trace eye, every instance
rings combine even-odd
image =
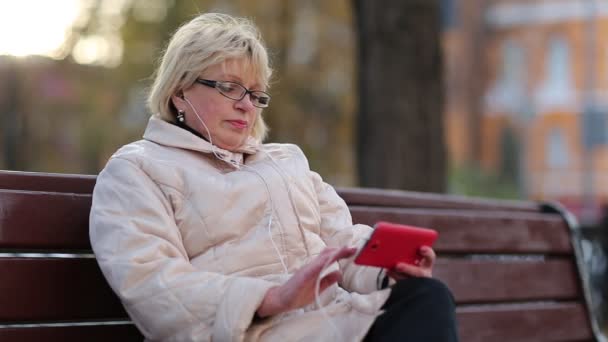
[[[264,93],[261,93],[255,92],[251,94],[252,100],[254,100],[261,105],[268,105],[269,101],[270,101],[270,97]]]
[[[262,95],[264,96],[256,96],[258,102],[263,105],[267,105],[269,102],[270,98],[268,96]]]
[[[243,90],[237,84],[228,82],[223,82],[219,83],[218,81],[217,86],[218,90],[225,93],[232,94],[237,94],[241,92]]]
[[[245,94],[245,88],[237,83],[231,82],[218,82],[217,85],[217,89],[221,93],[227,96],[232,99],[238,100],[239,99]]]

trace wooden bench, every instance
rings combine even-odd
[[[435,276],[447,283],[455,294],[461,341],[591,341],[599,339],[598,329],[590,318],[585,298],[586,282],[582,282],[578,243],[572,238],[576,222],[554,206],[528,202],[495,201],[444,195],[365,189],[338,189],[349,205],[355,222],[370,224],[384,220],[435,228],[441,234],[436,246],[439,257],[435,270]],[[88,217],[95,176],[49,174],[0,171],[0,294],[0,341],[142,341],[142,336],[130,322],[119,301],[107,285],[91,253],[88,236]],[[53,253],[42,256],[37,253]]]

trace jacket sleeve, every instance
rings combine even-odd
[[[90,239],[95,254],[102,271],[110,285],[120,298],[133,321],[147,338],[153,340],[191,340],[196,337],[206,336],[221,341],[241,341],[267,290],[277,284],[254,278],[238,277],[200,271],[193,267],[184,248],[179,230],[174,219],[172,206],[165,194],[166,189],[154,181],[134,162],[114,157],[99,175],[94,192],[90,220]]]
[[[337,247],[360,247],[367,239],[370,235],[373,229],[367,225],[357,224],[353,225],[350,212],[345,202],[336,192],[333,187],[323,181],[320,175],[312,171],[311,174],[318,200],[321,219],[321,237],[328,246]],[[352,258],[340,262],[343,278],[341,285],[347,290],[362,293],[369,293],[377,290],[376,284],[379,268],[355,265]]]

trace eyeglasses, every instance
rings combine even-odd
[[[268,107],[271,98],[268,93],[261,91],[252,91],[237,83],[226,81],[217,81],[198,78],[195,82],[209,87],[217,89],[220,94],[230,99],[238,101],[242,100],[249,93],[252,104],[256,107],[263,108]]]

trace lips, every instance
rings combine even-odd
[[[238,129],[243,129],[247,128],[248,124],[247,121],[241,120],[228,120],[227,122],[231,124],[234,127]]]

